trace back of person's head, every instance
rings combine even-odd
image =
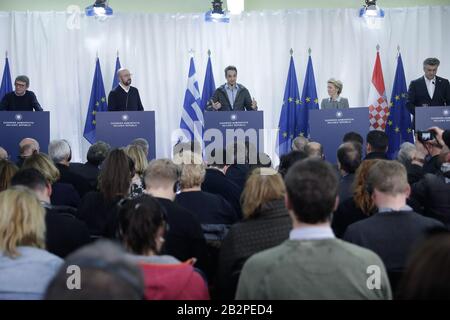
[[[22,169],[34,168],[43,174],[46,180],[51,184],[52,184],[58,181],[60,177],[60,173],[58,168],[54,164],[46,154],[42,153],[38,153],[26,158],[22,166]]]
[[[128,195],[132,178],[134,175],[134,163],[126,154],[122,149],[113,149],[108,155],[102,164],[99,177],[99,189],[106,201],[110,201],[118,196],[123,197]]]
[[[378,130],[373,130],[368,133],[366,139],[368,149],[370,146],[370,152],[386,152],[388,147],[389,141],[387,134],[385,132]]]
[[[40,147],[38,141],[32,138],[23,138],[19,144],[19,148],[20,156],[25,157],[27,157],[35,153],[39,153]]]
[[[143,276],[137,264],[129,260],[122,248],[112,242],[104,240],[101,240],[81,248],[67,257],[64,263],[50,283],[44,297],[47,300],[141,300],[144,296],[144,283]],[[79,272],[79,282],[77,283],[76,277],[76,272]],[[67,285],[70,284],[73,288]]]
[[[180,181],[180,185],[181,189],[186,189],[196,187],[200,187],[204,179],[206,172],[206,167],[201,156],[201,155],[189,151],[185,151],[180,155],[176,156],[173,160],[175,164],[180,166],[181,172]]]
[[[107,156],[110,150],[111,150],[111,146],[105,142],[101,141],[97,141],[97,142],[90,146],[90,147],[87,154],[87,161],[91,164],[97,167],[101,165],[101,164]]]
[[[441,300],[450,298],[450,233],[447,231],[440,231],[433,234],[426,239],[413,253],[410,257],[404,274],[399,284],[397,298],[403,300]]]
[[[50,157],[54,163],[60,163],[64,161],[66,161],[70,162],[71,158],[71,148],[69,144],[66,140],[60,139],[62,140],[55,140],[51,141],[48,147],[48,151]]]
[[[416,152],[416,148],[415,145],[409,142],[405,142],[401,144],[401,145],[397,155],[397,160],[406,166],[409,165],[412,161],[414,157]]]
[[[284,177],[288,171],[291,166],[298,161],[302,160],[308,157],[308,155],[303,151],[292,151],[286,154],[285,154],[280,157],[280,164],[278,169],[280,174]]]
[[[135,167],[135,171],[139,176],[143,175],[148,163],[147,157],[144,151],[140,146],[134,145],[130,145],[125,148],[125,150],[126,154],[133,160]]]
[[[10,185],[12,177],[16,174],[19,169],[18,168],[14,163],[8,160],[0,160],[0,192],[7,189]]]
[[[170,159],[157,159],[151,161],[147,167],[144,174],[144,178],[145,184],[147,188],[173,188],[175,182],[179,179],[180,171],[179,167]]]
[[[379,159],[374,159],[372,160],[367,160],[363,161],[357,170],[355,174],[355,178],[353,184],[353,199],[357,208],[361,209],[362,212],[367,215],[371,215],[375,209],[375,205],[367,189],[367,178],[370,170],[376,163],[380,161]]]
[[[15,174],[11,181],[11,186],[24,186],[34,191],[41,191],[46,189],[48,182],[44,175],[36,169],[32,168],[28,168],[26,169],[22,169]]]
[[[131,141],[130,145],[133,145],[138,146],[142,148],[147,158],[149,151],[149,144],[147,140],[143,138],[138,138]]]
[[[126,249],[132,254],[139,255],[158,254],[161,249],[166,224],[165,219],[165,213],[163,208],[157,200],[151,196],[145,194],[133,200],[126,200],[120,205],[118,227],[119,233],[119,237]]]
[[[356,143],[348,142],[341,144],[337,151],[337,158],[339,165],[340,169],[350,174],[355,173],[357,169],[360,165],[362,156],[358,147],[355,146]]]
[[[261,152],[259,153],[258,154],[258,160],[256,166],[256,167],[267,168],[272,168],[272,161],[269,155],[265,153]]]
[[[7,151],[4,148],[0,147],[0,160],[7,160],[9,156],[8,155]]]
[[[409,190],[410,190],[407,178],[407,173],[405,168],[399,161],[380,160],[370,168],[367,178],[367,183],[369,190],[376,191],[392,196],[398,196],[396,195],[406,194],[406,197],[409,196]]]
[[[13,258],[19,256],[18,247],[25,246],[40,248],[45,248],[45,233],[46,229],[45,220],[45,211],[33,191],[23,186],[14,186],[0,193],[0,250],[6,255]]]
[[[358,133],[356,132],[349,132],[344,135],[342,143],[351,142],[356,142],[360,144],[361,145],[365,144],[364,143],[363,137]]]
[[[285,186],[281,175],[277,173],[277,171],[271,168],[258,168],[253,171],[247,179],[243,192],[241,196],[242,210],[245,218],[257,218],[260,210],[267,202],[284,199],[285,193]]]
[[[323,147],[320,143],[316,142],[309,142],[304,148],[305,153],[309,156],[307,157],[317,157],[323,159],[324,155],[323,154]]]
[[[331,214],[334,210],[337,204],[338,184],[337,176],[332,166],[327,162],[314,158],[299,161],[289,169],[285,178],[285,182],[287,193],[287,208],[294,214],[296,221],[311,224],[317,224],[329,221]]]
[[[292,142],[292,146],[291,147],[292,151],[303,151],[305,146],[309,143],[309,139],[305,137],[301,136],[297,136]]]

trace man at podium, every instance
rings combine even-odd
[[[225,70],[225,75],[227,83],[217,88],[206,109],[206,111],[253,111],[257,110],[257,102],[251,98],[249,91],[241,84],[237,84],[237,68],[233,66],[228,66]]]
[[[123,68],[116,71],[119,79],[119,85],[111,91],[108,97],[108,111],[143,111],[144,109],[140,97],[139,92],[137,88],[131,86],[131,74],[129,70]]]
[[[30,82],[28,76],[22,75],[16,78],[14,83],[15,87],[15,91],[6,94],[3,98],[0,103],[0,111],[43,111],[43,110],[38,101],[35,94],[31,91],[28,91],[29,86]]]

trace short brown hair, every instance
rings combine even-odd
[[[246,182],[241,198],[242,210],[245,218],[253,218],[258,216],[258,209],[260,209],[262,205],[270,201],[282,199],[284,198],[286,190],[282,177],[277,171],[271,168],[258,168],[253,170]]]
[[[374,190],[394,196],[405,193],[409,185],[407,178],[407,173],[405,168],[400,162],[393,160],[381,160],[373,166],[369,171],[367,179],[367,184],[370,189]]]
[[[224,71],[225,72],[225,76],[227,76],[227,72],[230,71],[235,71],[237,74],[237,68],[234,66],[230,66],[232,65],[228,66],[227,66]]]
[[[113,149],[108,155],[102,164],[102,167],[99,176],[99,188],[106,201],[111,201],[117,196],[123,197],[128,195],[131,183],[132,176],[134,175],[134,163],[126,154],[122,149]]]

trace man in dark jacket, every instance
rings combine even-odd
[[[381,159],[387,160],[386,152],[388,148],[389,142],[388,136],[385,132],[377,130],[372,130],[367,134],[366,141],[367,142],[366,147],[366,156],[364,160]]]

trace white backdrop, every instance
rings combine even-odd
[[[319,98],[326,96],[326,80],[332,76],[344,82],[343,96],[348,97],[352,106],[365,106],[375,58],[375,46],[379,44],[388,97],[390,93],[396,65],[397,44],[401,47],[407,82],[422,75],[422,60],[431,55],[441,59],[440,75],[448,78],[450,74],[450,7],[418,7],[386,10],[386,16],[380,29],[369,30],[355,9],[315,9],[280,11],[250,12],[234,18],[230,24],[217,24],[205,23],[202,14],[119,14],[104,23],[84,16],[77,17],[65,12],[0,12],[0,52],[9,51],[12,76],[27,74],[31,80],[31,89],[35,92],[42,106],[51,112],[51,138],[66,138],[72,143],[74,160],[84,159],[89,145],[82,136],[94,71],[96,52],[99,56],[107,94],[111,88],[116,54],[119,50],[122,64],[133,72],[133,84],[140,89],[141,97],[146,110],[156,110],[157,157],[166,157],[171,154],[170,134],[179,124],[187,81],[190,48],[194,49],[198,81],[201,90],[207,61],[207,50],[211,49],[216,86],[224,82],[223,70],[229,63],[238,67],[238,81],[246,85],[265,114],[265,128],[277,128],[289,62],[289,49],[293,47],[300,90],[302,90],[307,60],[307,49],[311,47]],[[266,146],[271,156],[276,136],[266,139]],[[0,59],[0,70],[3,70],[3,59]]]

